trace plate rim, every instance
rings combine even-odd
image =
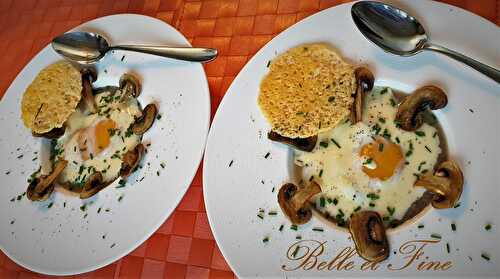
[[[203,161],[203,165],[205,165],[208,159],[207,154],[212,154],[209,150],[210,144],[214,136],[213,125],[221,115],[221,108],[228,98],[226,98],[231,91],[235,83],[241,79],[240,74],[246,71],[249,66],[250,62],[260,55],[272,43],[290,29],[294,28],[296,25],[304,23],[312,18],[328,11],[346,6],[351,6],[358,1],[352,1],[354,2],[343,3],[317,12],[304,18],[277,34],[256,52],[246,63],[231,83],[217,108],[211,123],[210,130],[207,137]],[[215,217],[209,213],[209,206],[207,206],[207,188],[209,188],[206,183],[208,174],[207,168],[203,168],[202,178],[203,184],[203,195],[208,221],[213,233],[214,238],[220,251],[226,262],[238,278],[246,278],[234,268],[234,265],[227,256],[224,248],[219,245],[220,241],[220,237],[213,229],[214,227]],[[477,20],[481,21],[481,24],[486,24],[489,28],[494,27],[498,27],[494,23],[481,16],[470,11],[447,3],[429,0],[420,0],[424,6],[431,5],[437,5],[456,10],[461,13],[473,17]],[[397,5],[396,1],[389,0],[379,0],[390,5]],[[408,3],[413,1],[407,0],[408,1],[402,0],[401,3]]]
[[[117,254],[117,256],[107,258],[100,263],[96,265],[70,272],[59,272],[52,270],[46,270],[26,264],[16,257],[15,257],[0,245],[0,250],[11,260],[20,266],[30,271],[46,275],[59,276],[68,276],[86,273],[94,271],[109,265],[119,260],[128,255],[152,236],[160,227],[175,211],[190,187],[195,176],[203,161],[205,149],[211,124],[211,98],[207,76],[204,67],[198,62],[197,67],[201,69],[203,79],[202,82],[206,92],[206,99],[207,112],[204,136],[202,144],[199,151],[196,167],[190,176],[189,183],[178,197],[171,212],[163,216],[161,221],[154,225],[151,230],[146,232],[142,238],[127,249],[123,253]],[[75,27],[63,33],[74,31],[80,29],[86,25],[93,22],[110,18],[119,17],[135,17],[140,19],[159,23],[169,29],[176,32],[187,46],[192,47],[192,45],[181,32],[169,24],[159,19],[147,15],[127,13],[121,13],[96,18],[82,23]],[[30,59],[19,72],[9,85],[0,99],[0,103],[7,94],[15,82],[30,65],[33,61],[37,60],[42,53],[50,48],[50,42]]]

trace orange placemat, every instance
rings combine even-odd
[[[102,16],[120,13],[138,13],[158,18],[170,24],[179,30],[196,46],[214,47],[219,50],[220,55],[215,61],[205,65],[205,69],[209,82],[213,114],[230,84],[243,66],[260,48],[277,34],[296,22],[319,11],[348,1],[336,0],[210,0],[204,1],[194,0],[0,0],[0,96],[2,96],[15,77],[37,52],[47,45],[51,38],[89,20]],[[108,266],[93,272],[71,277],[90,278],[230,278],[235,277],[225,261],[215,242],[207,220],[202,194],[202,180],[200,167],[187,193],[170,218],[148,240],[127,256]],[[500,0],[446,0],[447,3],[467,9],[495,23],[500,26]],[[0,278],[38,278],[44,277],[21,268],[0,252]]]

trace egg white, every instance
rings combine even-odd
[[[65,134],[57,140],[56,146],[55,150],[60,150],[58,157],[67,160],[68,164],[59,177],[59,182],[64,183],[68,182],[74,185],[82,185],[93,172],[98,171],[102,173],[104,181],[110,181],[114,180],[118,177],[121,166],[121,157],[128,151],[132,149],[140,143],[141,137],[132,133],[127,131],[131,125],[135,122],[135,118],[141,116],[141,111],[138,103],[136,99],[128,96],[122,96],[120,89],[115,91],[110,91],[102,92],[95,96],[95,100],[98,108],[98,113],[86,115],[80,110],[78,110],[70,116],[66,124]],[[107,147],[97,154],[93,154],[91,158],[83,161],[82,156],[78,143],[78,133],[82,131],[87,133],[86,137],[94,137],[93,130],[99,122],[108,119],[114,121],[116,125],[115,133],[110,138],[110,142]]]
[[[418,129],[426,135],[420,137],[414,132],[407,132],[397,127],[394,121],[397,110],[397,102],[390,88],[374,88],[371,93],[366,95],[362,118],[362,122],[352,125],[348,120],[329,131],[318,135],[318,143],[312,152],[295,151],[295,164],[302,166],[302,177],[306,180],[314,180],[321,186],[322,192],[315,197],[317,209],[332,216],[341,215],[345,221],[354,211],[369,210],[377,211],[387,221],[402,218],[405,213],[412,203],[422,196],[424,189],[413,186],[418,176],[428,171],[432,171],[441,152],[440,141],[436,128],[425,123]],[[378,135],[385,133],[390,134],[391,142],[398,144],[403,154],[403,162],[392,177],[384,181],[377,179],[371,178],[361,170],[366,160],[359,155],[362,146],[371,142],[377,133],[375,127],[380,127]]]

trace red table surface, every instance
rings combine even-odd
[[[32,57],[48,44],[51,38],[94,18],[121,13],[134,13],[148,15],[164,21],[181,31],[194,46],[213,47],[219,49],[219,56],[214,62],[204,65],[208,79],[211,97],[213,115],[230,84],[243,66],[259,49],[276,35],[294,23],[321,10],[349,1],[333,0],[112,0],[0,0],[0,97],[4,94],[10,84]],[[202,192],[201,165],[185,196],[175,211],[161,227],[148,240],[127,256],[101,269],[88,273],[69,277],[90,278],[235,278],[215,242],[207,219]],[[500,25],[500,0],[445,0],[444,2],[466,9]],[[0,278],[40,278],[44,276],[29,271],[15,264],[0,251]]]

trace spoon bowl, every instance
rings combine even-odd
[[[434,51],[443,54],[467,65],[489,77],[500,84],[500,72],[496,69],[450,49],[431,43],[429,38],[424,28],[417,19],[406,12],[398,8],[384,3],[373,1],[362,1],[354,4],[351,9],[351,15],[355,24],[363,35],[369,40],[387,52],[401,56],[412,56],[424,50]]]
[[[217,50],[210,48],[173,47],[165,46],[143,45],[121,45],[111,46],[104,37],[96,33],[84,32],[70,32],[61,35],[53,39],[51,45],[56,52],[67,59],[78,63],[87,64],[91,64],[96,62],[103,58],[108,51],[113,50],[122,50],[140,52],[180,60],[195,62],[207,62],[217,58]]]
[[[93,63],[101,59],[105,55],[109,48],[109,45],[105,38],[98,34],[87,32],[71,32],[54,38],[51,44],[54,50],[60,55],[73,61],[86,64]]]

